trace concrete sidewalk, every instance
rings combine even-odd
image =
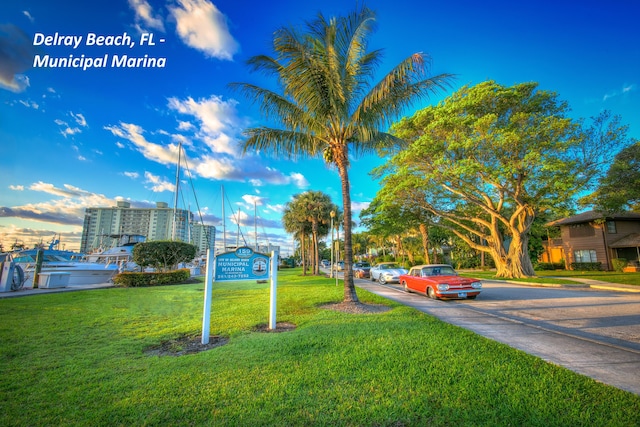
[[[530,286],[551,287],[564,287],[571,288],[580,287],[605,290],[611,291],[630,292],[640,293],[640,286],[614,283],[590,279],[574,277],[544,277],[550,279],[557,278],[555,279],[571,280],[579,283],[576,284],[553,284],[529,282],[525,282],[509,280],[493,279],[489,280],[493,282],[503,282]]]

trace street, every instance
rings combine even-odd
[[[640,395],[640,293],[633,293],[597,290],[587,288],[539,287],[492,281],[483,281],[483,291],[476,300],[437,301],[418,294],[408,294],[397,284],[381,285],[365,279],[356,279],[357,286],[390,299],[413,307],[449,323],[463,327],[491,339],[498,341],[607,384]]]

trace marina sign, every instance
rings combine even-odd
[[[215,257],[215,266],[214,281],[233,281],[256,280],[263,280],[269,278],[270,262],[270,256],[255,252],[250,247],[241,247],[232,252],[226,252]]]

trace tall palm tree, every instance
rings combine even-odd
[[[344,243],[344,302],[358,302],[353,280],[351,235],[352,219],[349,173],[349,156],[358,156],[404,145],[402,141],[380,129],[389,127],[393,120],[415,101],[448,86],[452,75],[446,74],[428,77],[428,58],[421,53],[414,53],[398,64],[376,84],[371,85],[383,53],[379,50],[368,51],[368,39],[374,29],[375,13],[363,5],[345,16],[326,19],[320,12],[314,20],[307,22],[304,33],[293,27],[282,27],[274,33],[273,46],[274,56],[261,55],[251,58],[248,62],[252,69],[276,78],[280,92],[247,83],[230,84],[259,105],[267,121],[281,127],[262,126],[245,130],[244,151],[259,151],[290,158],[323,156],[326,162],[337,167],[342,186]]]
[[[312,262],[313,270],[313,274],[318,275],[320,262],[319,257],[319,236],[326,233],[327,227],[323,227],[322,231],[320,226],[328,224],[330,217],[330,213],[335,207],[331,200],[330,196],[320,191],[308,191],[300,195],[299,202],[308,222],[311,223],[313,254]]]

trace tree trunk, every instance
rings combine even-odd
[[[301,233],[300,242],[301,259],[302,263],[303,271],[302,275],[304,276],[306,275],[307,267],[305,253],[306,249],[305,244],[305,237],[304,232]]]
[[[516,234],[510,243],[508,252],[501,241],[490,253],[495,261],[497,271],[495,277],[502,278],[523,278],[535,276],[535,272],[528,252],[528,235],[526,234]]]
[[[425,264],[430,264],[429,249],[429,241],[428,230],[427,226],[423,223],[419,224],[419,229],[422,237],[422,241],[424,254],[424,258]]]
[[[343,222],[344,244],[344,302],[359,302],[354,284],[353,269],[352,230],[352,217],[350,191],[350,186],[347,167],[348,163],[346,149],[342,156],[337,156],[336,162],[341,180],[343,201]]]

